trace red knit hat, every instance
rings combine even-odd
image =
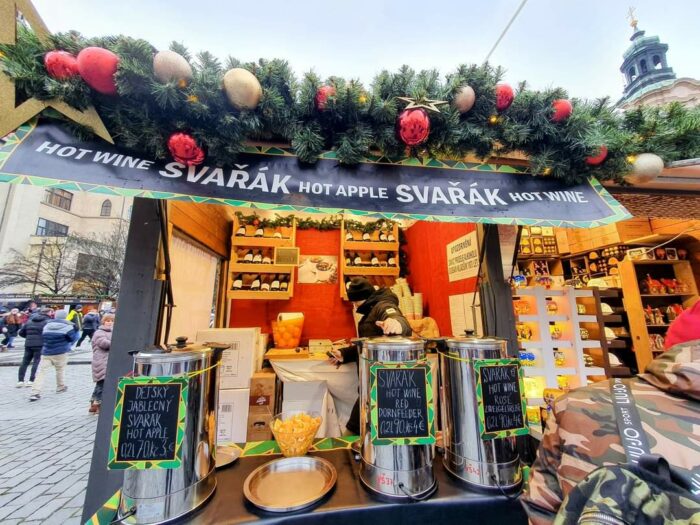
[[[700,299],[691,308],[686,310],[674,320],[668,330],[664,345],[666,350],[677,344],[700,339]]]

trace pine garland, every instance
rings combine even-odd
[[[463,65],[443,79],[435,70],[416,72],[406,65],[394,73],[381,71],[368,91],[360,82],[333,76],[324,81],[309,72],[298,82],[286,61],[276,59],[245,63],[229,57],[223,64],[207,51],[192,56],[182,44],[174,43],[169,48],[189,60],[195,74],[188,85],[158,83],[151,69],[155,48],[147,41],[120,36],[87,39],[75,32],[53,35],[47,45],[42,44],[32,31],[19,24],[17,45],[0,45],[0,63],[5,73],[15,81],[19,101],[32,97],[42,100],[57,98],[81,110],[93,103],[119,146],[134,149],[156,159],[170,159],[166,144],[168,137],[177,130],[191,133],[206,150],[208,164],[231,165],[248,141],[288,142],[303,162],[314,162],[323,151],[334,149],[340,163],[356,164],[373,151],[391,157],[413,156],[443,158],[462,158],[470,153],[484,159],[520,151],[528,157],[532,171],[576,183],[593,175],[602,180],[620,181],[630,169],[630,157],[647,151],[661,156],[665,162],[700,157],[700,108],[688,109],[676,103],[665,107],[638,108],[619,115],[607,99],[592,101],[573,99],[574,113],[563,123],[552,123],[552,101],[567,96],[561,88],[534,91],[521,84],[511,107],[500,115],[496,112],[494,90],[504,71],[489,65]],[[116,79],[119,96],[109,97],[92,91],[79,77],[62,83],[49,77],[42,63],[45,52],[58,48],[76,54],[87,46],[105,47],[121,57]],[[396,137],[395,120],[406,104],[396,97],[407,97],[447,100],[438,113],[430,112],[431,128],[428,140],[421,146],[409,149]],[[231,107],[221,89],[224,72],[233,67],[243,67],[254,74],[263,86],[263,96],[256,110],[240,111]],[[463,116],[451,105],[455,95],[466,84],[476,92],[475,106]],[[316,108],[315,95],[323,84],[336,88],[323,110]],[[608,147],[608,157],[599,167],[588,166],[586,157],[596,154],[601,145]],[[81,137],[90,132],[72,124],[73,131]]]

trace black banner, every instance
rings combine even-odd
[[[629,218],[629,214],[595,181],[568,187],[558,180],[493,170],[472,170],[450,167],[409,166],[385,163],[363,163],[356,166],[344,166],[333,160],[319,160],[315,165],[304,165],[291,155],[250,154],[241,155],[233,166],[222,168],[204,164],[188,168],[176,162],[162,163],[129,154],[103,142],[79,140],[57,124],[42,122],[13,147],[1,170],[4,181],[13,175],[41,177],[86,185],[102,185],[132,196],[137,189],[145,193],[136,196],[159,198],[179,198],[189,196],[217,199],[224,204],[243,206],[251,203],[264,205],[268,209],[364,214],[387,217],[456,222],[482,222],[587,227]]]

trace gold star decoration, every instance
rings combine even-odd
[[[404,109],[408,110],[409,109],[422,108],[431,111],[440,113],[439,105],[447,104],[447,101],[443,101],[430,99],[416,99],[408,97],[396,97],[400,100],[409,103]]]
[[[17,106],[14,81],[1,71],[0,73],[0,138],[13,131],[46,108],[53,108],[73,121],[91,128],[95,134],[109,142],[114,143],[110,134],[93,106],[80,111],[57,99],[43,101],[35,98],[30,98]],[[0,0],[0,44],[16,44],[18,15],[22,17],[29,24],[39,39],[44,43],[48,41],[49,32],[47,27],[29,0]]]

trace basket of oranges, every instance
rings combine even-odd
[[[304,317],[299,317],[297,318],[273,321],[272,322],[272,330],[275,346],[277,348],[295,348],[299,346],[304,322]]]

